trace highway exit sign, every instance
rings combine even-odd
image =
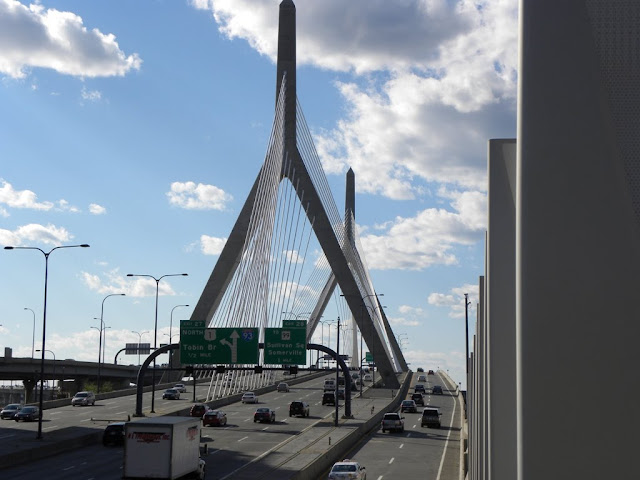
[[[282,328],[266,328],[264,342],[264,364],[299,365],[305,365],[307,361],[306,338],[306,321],[294,320],[289,321],[285,320]]]
[[[180,359],[183,364],[257,364],[259,357],[259,347],[258,336],[259,332],[257,328],[207,328],[205,321],[193,320],[182,320],[180,324]]]

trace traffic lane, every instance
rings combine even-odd
[[[49,480],[111,480],[122,479],[123,447],[104,447],[100,445],[94,445],[67,452],[51,457],[14,467],[2,469],[2,478],[28,480],[45,477]]]
[[[379,480],[383,478],[392,479],[405,477],[411,475],[428,480],[439,480],[438,476],[446,454],[450,456],[452,449],[459,448],[459,429],[451,427],[456,399],[450,395],[436,396],[438,401],[434,403],[428,394],[425,400],[425,404],[431,406],[437,406],[443,414],[441,418],[442,425],[440,429],[421,427],[421,413],[404,413],[405,432],[401,434],[393,432],[383,433],[378,429],[353,451],[346,456],[360,462],[367,470],[367,476]],[[454,440],[450,438],[454,433]]]

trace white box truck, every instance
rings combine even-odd
[[[123,479],[150,478],[168,480],[175,480],[183,477],[204,479],[205,469],[204,461],[200,459],[200,418],[165,416],[164,417],[146,418],[125,423],[125,433]]]

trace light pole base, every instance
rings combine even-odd
[[[135,413],[131,416],[136,417],[145,417],[145,414],[144,413],[138,414]]]

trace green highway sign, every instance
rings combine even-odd
[[[258,328],[207,328],[205,321],[193,320],[182,320],[180,324],[180,360],[184,364],[257,364],[259,356]]]
[[[373,354],[372,356],[371,352],[366,352],[365,357],[365,361],[368,362],[373,362]]]
[[[307,360],[306,349],[306,321],[300,321],[296,320],[290,321],[285,320],[283,323],[283,328],[269,328],[265,329],[264,347],[264,364],[301,365],[305,365]]]

